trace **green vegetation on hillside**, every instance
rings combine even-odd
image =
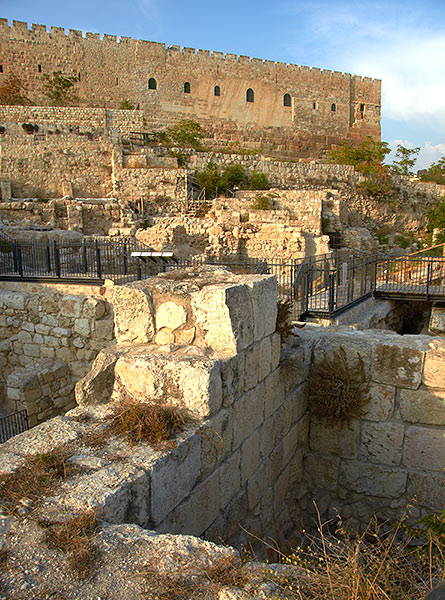
[[[196,179],[201,189],[205,189],[205,193],[207,200],[215,196],[219,190],[232,190],[236,188],[240,189],[261,190],[269,189],[270,185],[266,174],[248,169],[237,163],[235,163],[225,166],[221,171],[217,164],[213,162],[208,162],[205,168],[201,171],[197,171],[195,174]]]
[[[42,78],[45,92],[44,92],[49,100],[51,105],[56,106],[62,106],[71,105],[77,102],[78,100],[72,88],[79,79],[77,76],[64,76],[61,71],[56,71],[51,75],[46,73],[42,74]]]
[[[418,174],[421,180],[421,181],[435,183],[445,185],[445,156],[436,162],[432,164],[428,169],[420,170]]]

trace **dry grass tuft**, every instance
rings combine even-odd
[[[115,406],[110,428],[113,432],[126,437],[131,446],[144,440],[157,449],[173,446],[175,437],[178,432],[183,431],[192,420],[186,411],[174,406],[164,406],[151,403],[144,403],[126,399]]]
[[[445,562],[444,549],[437,537],[431,536],[424,545],[413,544],[413,539],[403,533],[399,525],[388,531],[384,531],[375,522],[371,523],[362,535],[350,534],[340,527],[332,535],[327,526],[319,521],[318,535],[310,538],[308,547],[300,547],[283,560],[284,564],[292,565],[295,569],[295,577],[271,571],[270,579],[281,588],[283,598],[299,600],[389,600],[419,600],[433,587],[445,579]]]
[[[348,363],[345,350],[341,347],[340,350],[333,353],[331,358],[325,353],[323,359],[314,366],[311,370],[309,381],[309,405],[311,413],[321,420],[336,425],[348,424],[352,418],[358,418],[363,415],[363,407],[369,400],[369,385],[366,380],[364,365],[362,358],[358,356],[357,367],[352,370]]]
[[[85,509],[78,514],[67,521],[62,523],[52,523],[42,522],[39,524],[47,528],[45,540],[49,547],[55,549],[59,550],[68,554],[68,563],[72,570],[81,578],[85,578],[91,575],[99,557],[99,552],[94,542],[94,538],[97,532],[97,523],[95,511],[91,509]]]
[[[284,341],[292,335],[292,317],[291,319],[292,303],[289,301],[278,301],[277,307],[276,331],[280,334],[282,343]]]
[[[160,572],[155,566],[151,565],[141,574],[144,578],[147,585],[146,598],[152,600],[209,600],[215,598],[218,592],[225,587],[241,587],[248,583],[248,577],[243,569],[243,563],[239,557],[231,555],[216,560],[209,565],[174,574]]]
[[[31,455],[26,462],[14,472],[0,475],[0,499],[7,509],[14,510],[19,502],[25,499],[29,499],[33,503],[45,496],[56,491],[60,484],[69,475],[84,469],[77,465],[67,463],[67,459],[73,454],[66,447],[58,447],[50,452]]]

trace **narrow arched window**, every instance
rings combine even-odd
[[[246,102],[254,103],[254,91],[250,88],[248,88],[246,94]]]
[[[219,98],[220,94],[220,86],[216,85],[214,88],[214,96],[218,96]]]
[[[286,107],[291,107],[291,98],[290,94],[286,93],[283,98],[283,105]]]
[[[332,112],[336,112],[336,105],[337,104],[333,103],[331,105],[331,110]]]
[[[185,82],[184,85],[184,93],[190,94],[191,92],[191,87],[189,82]]]
[[[318,106],[317,102],[315,101],[313,101],[313,110],[317,110]]]
[[[365,106],[365,104],[360,104],[360,112],[361,118],[364,118]]]
[[[150,78],[148,82],[148,89],[155,90],[157,89],[157,84],[156,79],[152,78]]]

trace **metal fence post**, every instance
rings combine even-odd
[[[50,246],[49,241],[46,245],[46,256],[47,268],[47,272],[50,273],[51,271],[51,259]]]
[[[61,276],[61,272],[60,257],[58,245],[56,240],[55,239],[53,243],[54,253],[55,267],[56,275],[59,279]]]
[[[332,314],[335,309],[335,285],[336,273],[332,271],[329,275],[329,286],[328,303],[328,307],[330,314],[331,312]]]
[[[85,243],[83,240],[82,245],[82,269],[84,274],[86,274],[88,271],[87,256],[87,248]]]
[[[100,248],[98,244],[97,239],[95,243],[96,249],[96,262],[97,276],[100,280],[102,277],[102,270],[101,259]]]
[[[24,277],[23,266],[22,251],[20,246],[18,246],[17,249],[18,269],[20,277]]]

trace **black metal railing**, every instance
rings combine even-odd
[[[28,417],[26,409],[24,409],[19,411],[3,417],[0,417],[0,444],[6,441],[12,437],[29,429],[28,421]]]
[[[137,258],[132,256],[132,252],[150,250],[146,245],[132,238],[120,240],[85,239],[79,242],[47,241],[20,241],[1,234],[0,239],[0,279],[26,279],[45,278],[85,280],[102,280],[106,278],[127,281],[145,278],[162,270],[163,265],[156,266],[152,263],[145,263]]]
[[[293,302],[295,318],[300,318],[306,315],[317,314],[333,315],[348,308],[373,294],[380,297],[423,299],[445,299],[445,257],[418,257],[406,256],[393,258],[376,255],[362,255],[352,254],[348,257],[343,254],[330,256],[315,257],[301,263],[297,269],[287,299]]]

